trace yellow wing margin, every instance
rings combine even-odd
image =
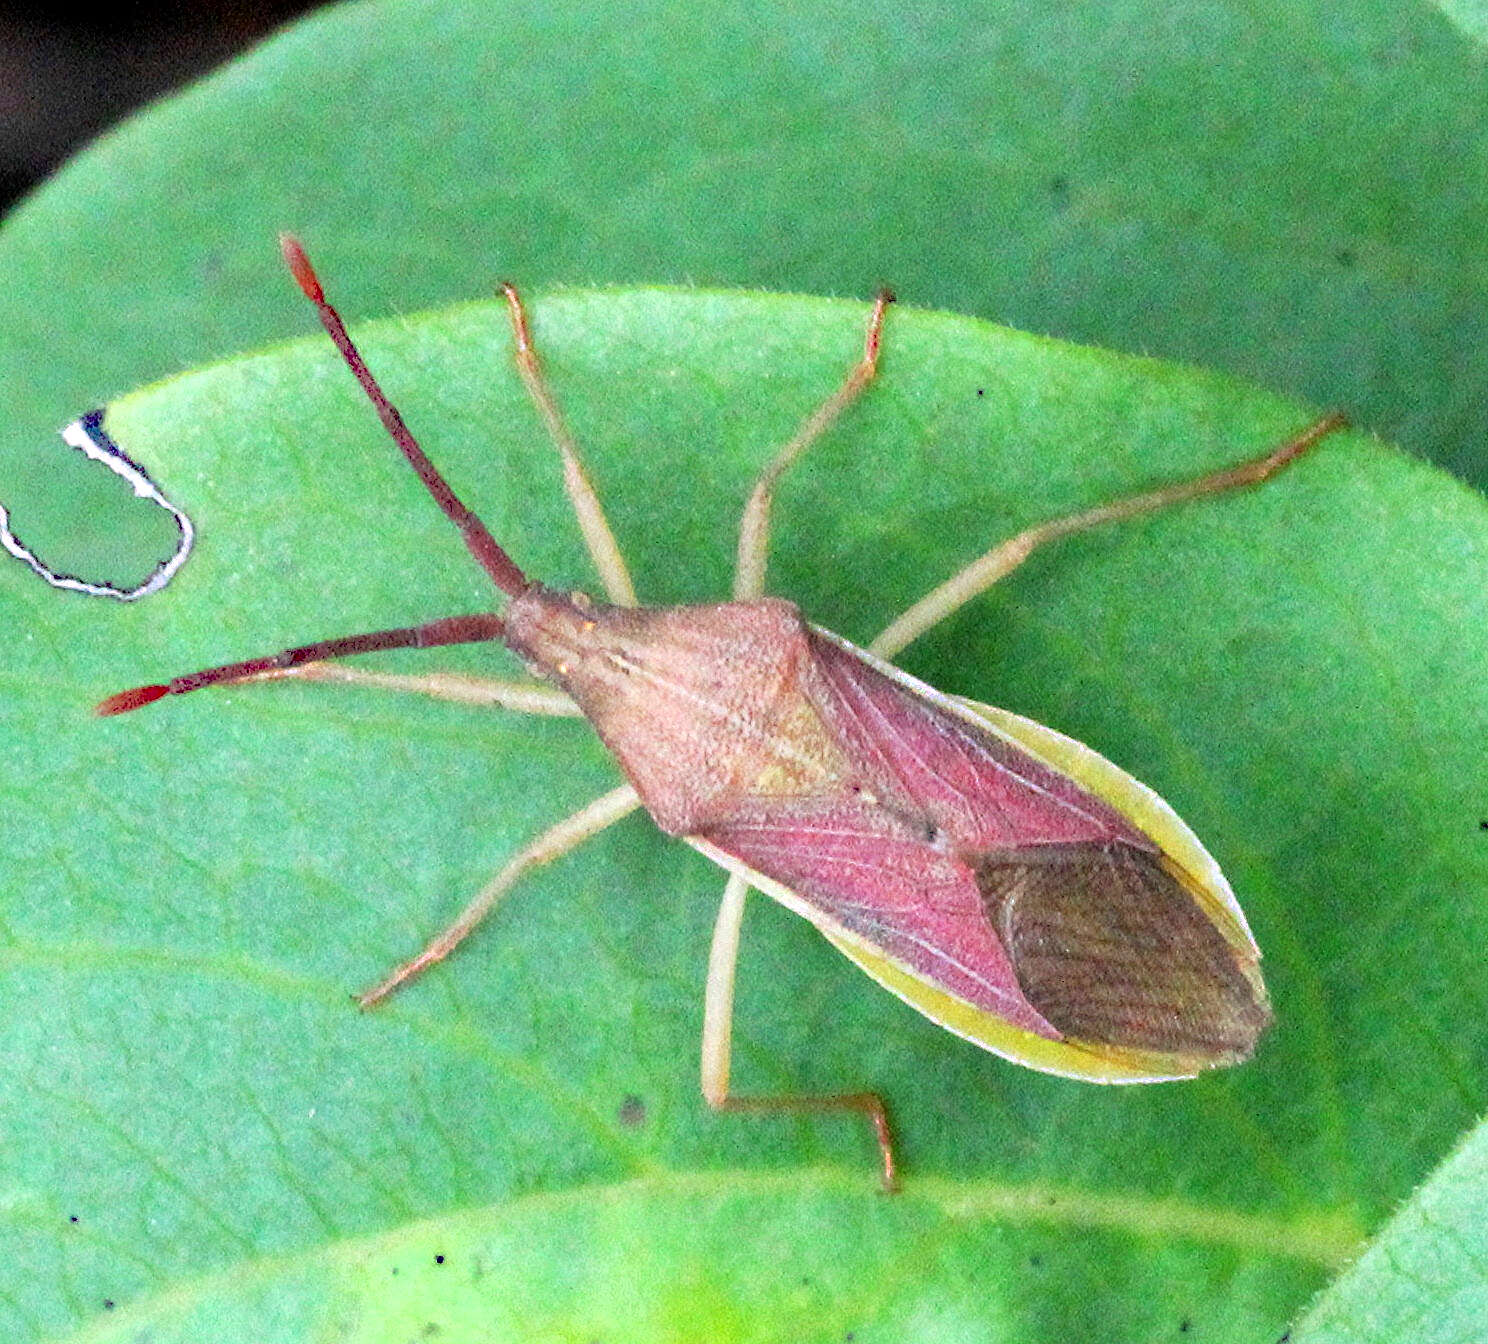
[[[951,994],[822,915],[784,884],[752,869],[697,837],[684,837],[690,845],[816,925],[836,948],[885,988],[943,1028],[1009,1060],[1043,1072],[1098,1083],[1135,1083],[1183,1079],[1232,1059],[1133,1049],[1069,1038],[1055,1041],[1018,1027]],[[1169,871],[1188,891],[1234,950],[1238,967],[1266,1001],[1258,965],[1261,956],[1238,903],[1217,864],[1181,819],[1158,795],[1092,749],[1028,718],[968,699],[945,695],[881,660],[854,649],[888,675],[953,714],[969,719],[1057,770],[1117,810],[1159,847]]]

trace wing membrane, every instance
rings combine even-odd
[[[693,843],[815,922],[849,957],[928,1016],[989,1048],[1039,1068],[1107,1082],[1182,1076],[1248,1055],[1269,1017],[1252,940],[1216,867],[1164,803],[1097,755],[1044,729],[1008,733],[999,711],[942,696],[824,632],[813,631],[812,673],[801,688],[858,773],[820,796],[742,798],[734,814],[700,830]]]

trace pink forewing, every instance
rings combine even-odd
[[[702,833],[716,847],[791,888],[833,925],[859,935],[893,959],[964,1000],[1038,1034],[1057,1040],[1060,1034],[1030,1004],[1019,987],[1012,964],[988,921],[973,873],[960,859],[925,841],[923,830],[879,807],[841,799],[785,801]]]
[[[947,832],[957,846],[973,850],[1004,850],[1032,844],[1121,841],[1149,849],[1156,848],[1116,810],[1016,746],[897,683],[852,651],[812,630],[813,655],[821,686],[810,688],[819,710],[872,778],[862,781],[878,793],[895,796]]]
[[[1180,866],[1118,809],[957,703],[802,620],[796,607],[779,599],[655,609],[606,607],[534,586],[513,599],[503,616],[509,646],[553,676],[589,717],[659,826],[691,839],[833,935],[882,967],[887,964],[1004,1024],[1057,1041],[1077,1040],[1216,1061],[1248,1053],[1269,1015],[1259,983]]]
[[[991,917],[973,865],[989,854],[1008,854],[1030,847],[1126,843],[1151,852],[1156,846],[1111,807],[1021,749],[893,679],[855,651],[813,630],[800,687],[856,772],[820,795],[786,798],[741,796],[732,814],[699,831],[703,837],[759,872],[785,884],[830,923],[860,936],[894,960],[949,992],[1020,1027],[1057,1040],[1062,1034],[1029,1002]]]

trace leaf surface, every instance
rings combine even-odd
[[[272,243],[281,228],[303,233],[355,312],[409,311],[468,298],[506,276],[526,284],[695,283],[866,297],[887,280],[908,300],[1099,345],[1222,367],[1325,406],[1345,406],[1361,423],[1481,485],[1488,479],[1481,408],[1488,399],[1488,275],[1480,234],[1488,209],[1488,65],[1481,57],[1481,5],[1275,0],[1079,0],[869,7],[843,0],[805,0],[767,18],[754,8],[655,0],[608,6],[577,0],[384,0],[327,8],[234,65],[107,135],[10,216],[0,237],[0,473],[20,531],[57,565],[130,579],[171,536],[148,509],[106,535],[81,523],[105,486],[52,468],[37,447],[73,415],[135,386],[299,332],[302,318]]]
[[[1466,1344],[1481,1338],[1488,1315],[1488,1260],[1483,1233],[1488,1226],[1488,1126],[1480,1124],[1431,1178],[1390,1221],[1359,1261],[1321,1296],[1293,1336],[1297,1344],[1382,1344],[1407,1339],[1419,1344]]]
[[[0,570],[0,618],[13,635],[0,733],[8,768],[0,1085],[0,1323],[14,1340],[405,1340],[434,1325],[451,1339],[1043,1341],[1272,1338],[1444,1154],[1480,1108],[1488,1065],[1484,806],[1487,511],[1479,496],[1360,433],[1336,436],[1270,486],[1065,541],[905,652],[903,666],[948,691],[1007,706],[1088,742],[1167,796],[1227,869],[1263,949],[1278,1021],[1253,1063],[1184,1085],[1100,1089],[1015,1069],[938,1030],[863,977],[797,918],[757,898],[747,920],[734,1048],[740,1090],[882,1088],[902,1130],[906,1195],[878,1195],[870,1136],[851,1118],[712,1117],[696,1094],[703,966],[720,874],[637,816],[527,881],[454,959],[371,1015],[348,999],[439,927],[520,843],[615,781],[587,727],[325,685],[226,687],[98,721],[89,706],[119,688],[304,641],[491,607],[494,594],[382,433],[322,337],[150,386],[110,406],[106,426],[198,524],[198,550],[165,592],[132,607],[50,591],[17,565]],[[858,642],[984,546],[1040,519],[1256,454],[1300,427],[1309,412],[1223,376],[1059,344],[904,305],[891,311],[882,381],[781,487],[769,587]],[[535,296],[535,333],[644,597],[703,600],[726,592],[738,511],[755,472],[856,357],[866,306],[772,296],[642,289]],[[556,584],[593,585],[548,444],[512,370],[504,312],[485,302],[365,328],[366,352],[433,457],[528,572]],[[499,648],[368,658],[367,666],[517,672]]]

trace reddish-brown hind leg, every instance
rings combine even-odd
[[[748,887],[744,879],[732,874],[726,885],[714,931],[707,973],[702,1043],[701,1088],[706,1102],[717,1111],[848,1111],[863,1114],[872,1124],[881,1154],[883,1187],[889,1194],[897,1190],[897,1172],[892,1131],[883,1098],[872,1092],[735,1096],[729,1092],[734,984],[742,920]]]

